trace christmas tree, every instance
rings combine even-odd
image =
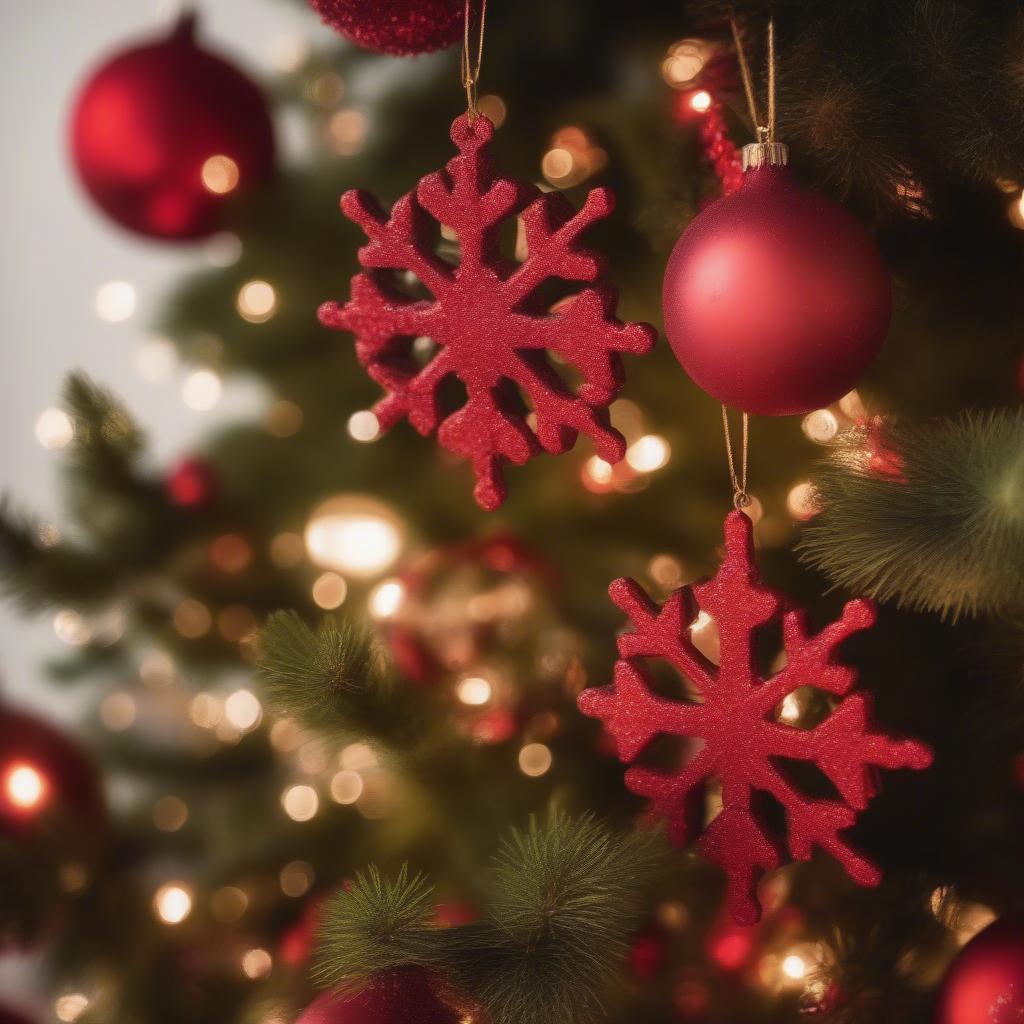
[[[336,34],[321,31],[264,92],[206,49],[191,20],[106,64],[77,99],[73,159],[88,193],[113,220],[155,240],[209,239],[187,279],[170,282],[155,324],[190,370],[191,402],[211,405],[228,374],[259,379],[269,396],[262,418],[217,429],[181,463],[156,467],[146,445],[146,410],[85,372],[72,373],[46,433],[63,460],[64,518],[43,525],[11,494],[0,519],[1,578],[21,613],[50,615],[66,648],[46,668],[91,708],[74,737],[7,703],[0,705],[0,918],[5,948],[39,951],[57,1021],[576,1024],[646,1021],[1010,1022],[1024,1013],[1024,733],[1024,431],[1020,334],[1024,235],[1024,20],[1019,5],[932,0],[915,4],[499,2],[315,0]],[[309,136],[302,160],[275,160],[272,125],[287,117]],[[719,269],[753,250],[738,295]]]

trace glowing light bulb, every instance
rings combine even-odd
[[[240,689],[229,695],[224,704],[224,714],[228,721],[238,729],[248,730],[256,726],[262,718],[262,707],[259,700],[249,691],[245,689]]]
[[[713,101],[711,95],[705,90],[698,90],[690,99],[690,104],[693,110],[699,113],[707,112],[710,108]]]
[[[135,288],[129,283],[125,281],[113,281],[103,284],[97,291],[95,297],[95,309],[99,318],[107,322],[114,323],[126,321],[134,314],[137,302],[137,296]]]
[[[363,147],[367,130],[367,117],[360,111],[351,109],[339,110],[329,118],[327,129],[329,141],[335,153],[343,156],[357,154]]]
[[[671,453],[670,446],[664,438],[657,435],[645,435],[632,444],[626,452],[626,461],[629,466],[638,472],[652,472],[666,465],[669,460]]]
[[[550,183],[555,184],[563,181],[573,173],[575,161],[573,154],[570,150],[560,147],[556,147],[547,151],[542,158],[541,167],[542,174]]]
[[[372,442],[378,438],[380,434],[379,420],[375,413],[369,410],[362,410],[354,413],[350,416],[347,425],[348,434],[355,440],[364,443]]]
[[[267,281],[255,279],[244,284],[239,291],[236,302],[236,308],[240,316],[248,322],[257,324],[266,322],[273,317],[277,306],[277,298],[275,290]]]
[[[92,633],[80,614],[72,609],[62,609],[55,614],[53,625],[54,631],[59,639],[70,646],[83,646],[91,640]]]
[[[287,816],[295,821],[303,822],[313,819],[319,810],[319,798],[316,790],[312,786],[300,784],[288,787],[282,795],[281,802]]]
[[[214,407],[220,399],[222,391],[222,385],[220,377],[210,369],[201,369],[193,372],[184,381],[182,387],[182,398],[186,406],[196,411],[208,411]]]
[[[74,438],[74,425],[69,416],[62,410],[55,408],[49,408],[41,413],[35,424],[35,436],[39,443],[48,450],[55,450],[66,447]]]
[[[372,592],[369,599],[369,611],[374,618],[384,620],[392,618],[398,613],[405,596],[405,587],[399,580],[386,580],[378,585]]]
[[[462,703],[472,706],[477,706],[485,704],[492,698],[492,686],[487,679],[477,676],[472,676],[461,679],[456,688],[456,695]]]
[[[802,422],[802,431],[808,439],[817,444],[826,444],[835,438],[838,432],[839,425],[836,416],[829,409],[818,409],[805,416]]]
[[[183,922],[189,915],[192,908],[192,897],[190,889],[182,883],[169,883],[159,888],[154,896],[153,903],[154,909],[159,919],[165,923],[174,925]]]
[[[317,606],[325,610],[332,610],[338,608],[344,601],[347,595],[348,587],[344,578],[335,572],[325,572],[318,577],[312,587],[312,597]]]
[[[54,1001],[54,1015],[65,1024],[73,1024],[89,1006],[89,999],[83,992],[66,993]]]
[[[99,711],[101,721],[105,727],[114,732],[125,731],[134,724],[137,714],[137,708],[135,700],[130,693],[119,691],[109,694],[101,703]]]
[[[241,965],[243,973],[249,978],[254,980],[262,978],[270,973],[273,961],[266,949],[257,948],[246,951],[241,958]]]
[[[355,803],[362,794],[364,786],[362,776],[357,772],[350,769],[343,769],[335,774],[330,783],[330,793],[333,800],[341,805],[349,805]]]
[[[201,171],[201,179],[204,186],[211,193],[221,195],[229,193],[235,189],[238,184],[240,175],[237,163],[231,157],[221,154],[209,157],[203,164]]]
[[[546,745],[539,743],[526,744],[519,752],[518,761],[520,770],[526,775],[532,777],[539,777],[546,773],[551,767],[553,760],[551,751]]]
[[[807,965],[803,958],[797,954],[789,954],[782,960],[781,967],[781,971],[787,977],[794,980],[799,980],[803,978],[807,971]]]
[[[796,722],[800,717],[802,709],[800,700],[796,693],[794,692],[787,695],[782,702],[779,712],[779,718],[789,723]]]
[[[311,559],[323,568],[345,572],[357,577],[371,577],[388,568],[398,556],[402,543],[402,533],[398,520],[388,508],[373,500],[353,496],[330,499],[315,510],[305,530],[305,543]]]
[[[501,97],[495,94],[486,94],[478,98],[477,105],[478,110],[490,120],[495,128],[501,127],[507,116],[507,105]]]
[[[592,456],[584,463],[583,474],[584,485],[592,485],[603,489],[611,484],[613,476],[613,468],[611,464],[597,456]]]
[[[48,792],[48,784],[42,773],[30,764],[22,762],[11,765],[3,775],[3,792],[9,804],[22,811],[35,811],[45,802]]]
[[[787,495],[787,509],[796,520],[806,520],[811,518],[817,510],[817,493],[813,485],[809,482],[803,482],[794,486]]]

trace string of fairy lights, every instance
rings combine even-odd
[[[279,812],[298,826],[341,808],[373,820],[387,817],[395,803],[397,781],[370,743],[356,741],[336,750],[287,719],[269,717],[256,694],[246,687],[192,691],[169,652],[153,646],[138,655],[139,692],[120,687],[105,694],[97,710],[101,725],[112,732],[131,731],[155,716],[173,716],[183,724],[182,741],[198,756],[261,731],[290,776],[279,791]],[[407,581],[395,571],[410,554],[409,530],[395,510],[367,495],[343,494],[328,498],[312,510],[303,529],[278,532],[261,553],[242,533],[223,533],[208,543],[208,563],[222,574],[238,574],[260,556],[280,570],[306,574],[312,602],[329,612],[359,601],[372,620],[390,624],[411,611]],[[799,920],[786,912],[790,868],[772,873],[762,897],[766,922],[752,929],[720,923],[708,938],[708,956],[723,971],[742,971],[767,990],[821,994],[822,972],[834,956],[825,943],[804,941]],[[611,416],[628,441],[624,462],[614,466],[594,455],[579,460],[578,483],[593,495],[636,492],[679,455],[664,436],[648,429],[642,408],[627,399],[613,404]],[[201,910],[219,924],[242,922],[257,896],[250,881],[240,880],[205,893],[194,879],[167,876],[153,885],[151,905],[155,919],[168,928],[182,927]],[[306,78],[303,96],[322,116],[322,147],[341,158],[360,153],[373,126],[367,113],[347,103],[346,82],[336,72],[319,70]],[[243,663],[255,660],[256,615],[242,603],[213,608],[192,595],[181,594],[169,610],[170,623],[181,639],[198,641],[214,633],[237,648]],[[569,124],[552,135],[538,165],[540,188],[573,188],[606,168],[610,156],[584,128]],[[708,113],[717,101],[700,76],[721,51],[711,42],[685,38],[671,45],[660,67],[663,79],[696,118]],[[126,615],[122,607],[88,615],[68,606],[55,613],[53,627],[58,640],[72,647],[114,644],[124,635]],[[794,481],[785,498],[787,517],[768,515],[756,494],[746,512],[758,526],[760,543],[784,543],[796,522],[815,515],[817,497],[808,481]],[[476,713],[500,707],[508,684],[491,664],[472,664],[450,674],[450,692],[457,704]],[[801,420],[802,434],[813,444],[827,446],[871,419],[855,390],[832,406],[811,412]],[[23,814],[38,813],[51,799],[50,782],[38,766],[18,760],[0,771],[0,799]],[[217,339],[211,339],[181,380],[181,400],[193,412],[210,412],[221,400],[224,385],[216,368]],[[241,284],[233,300],[239,320],[254,327],[271,322],[281,309],[280,285],[258,276]],[[963,944],[995,917],[986,906],[958,901],[952,914],[950,893],[936,890],[931,908]],[[95,316],[112,326],[129,322],[138,314],[139,296],[132,282],[112,279],[96,287]],[[166,384],[181,370],[179,353],[169,340],[155,336],[140,345],[135,366],[143,380]],[[167,791],[155,797],[149,810],[154,830],[177,834],[196,819],[184,796]],[[540,724],[511,755],[525,777],[538,778],[550,771],[555,757]],[[35,421],[35,437],[46,450],[60,451],[74,442],[76,425],[64,410],[47,407]],[[239,166],[227,156],[214,155],[201,166],[201,184],[213,194],[226,195],[240,186]],[[672,553],[657,553],[647,563],[647,576],[665,594],[696,576]],[[294,859],[281,866],[274,885],[283,899],[302,899],[317,880],[311,864]],[[263,423],[274,437],[291,437],[302,427],[303,409],[292,400],[276,399],[269,403]],[[279,71],[299,75],[312,59],[308,39],[287,35],[274,44],[272,58]],[[709,989],[697,974],[683,972],[675,990],[680,1014],[696,1018],[708,1007]],[[259,945],[238,952],[237,971],[257,983],[274,972],[275,954]],[[243,253],[239,237],[224,231],[205,243],[206,258],[217,267],[232,266]],[[68,990],[53,1001],[55,1019],[72,1024],[97,1000],[97,994]],[[345,429],[353,443],[374,443],[382,436],[377,416],[365,408],[349,415]],[[703,610],[689,626],[695,644],[713,663],[719,658],[716,622]],[[687,928],[691,917],[684,903],[670,899],[659,906],[656,921],[668,932]],[[497,742],[511,735],[504,720],[480,717],[470,735],[481,742]],[[1007,211],[1012,224],[1024,230],[1024,193],[1019,182],[999,181],[996,186],[1013,198]],[[788,696],[777,714],[784,722],[800,722],[813,692],[798,690]],[[481,95],[478,107],[499,129],[510,112],[501,96]],[[61,875],[67,892],[81,891],[89,884],[85,867],[70,863]],[[57,544],[61,531],[51,523],[39,530],[42,543]],[[908,203],[920,203],[922,195],[908,182],[901,193]],[[278,1010],[268,1009],[264,1024],[285,1020]]]

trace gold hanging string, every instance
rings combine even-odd
[[[749,415],[744,411],[742,415],[740,468],[737,472],[727,408],[722,404],[721,411],[730,478],[733,488],[733,505],[739,511],[751,504],[751,498],[747,490],[749,442]]]
[[[474,26],[474,9],[478,6],[471,0],[464,0],[464,37],[461,58],[461,78],[467,99],[467,110],[471,120],[478,114],[477,99],[477,88],[481,70],[484,47],[484,35],[487,5],[487,0],[479,0],[479,22]],[[474,49],[470,42],[475,28],[477,34],[475,50],[475,60],[471,55]]]
[[[768,70],[767,105],[767,127],[761,124],[753,81],[742,38],[736,18],[730,15],[730,26],[744,90],[750,115],[758,142],[766,141],[775,142],[776,116],[776,68],[774,19],[769,19],[767,30]]]

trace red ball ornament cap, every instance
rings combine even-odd
[[[837,660],[837,649],[852,633],[869,628],[875,620],[875,606],[864,598],[847,603],[839,619],[812,636],[802,610],[783,611],[783,595],[761,584],[754,561],[751,520],[736,510],[725,519],[725,557],[716,575],[706,583],[680,588],[660,607],[632,579],[616,579],[608,589],[613,601],[630,617],[634,630],[621,635],[613,685],[585,690],[577,700],[582,713],[600,719],[615,741],[620,761],[635,762],[624,775],[627,789],[649,799],[652,813],[667,818],[669,842],[684,846],[699,819],[705,784],[713,777],[721,783],[722,810],[700,833],[697,846],[704,857],[720,865],[727,875],[727,903],[737,924],[751,924],[761,917],[755,888],[761,874],[785,862],[782,843],[759,814],[755,792],[769,793],[786,811],[786,843],[791,858],[807,861],[817,846],[837,859],[857,884],[877,885],[882,872],[842,836],[876,793],[876,768],[926,768],[932,761],[931,749],[916,740],[897,740],[871,728],[871,695],[855,691],[857,673]],[[836,698],[832,714],[811,729],[789,724],[776,713],[786,698],[802,687],[812,687]],[[787,664],[775,674],[763,675],[756,669],[757,632],[781,618]],[[812,763],[833,783],[837,799],[808,797],[779,766],[780,759]],[[657,736],[676,736],[688,741],[688,757],[678,769],[664,773],[639,760]],[[666,660],[699,694],[692,700],[670,700],[657,693],[646,659]],[[715,665],[694,644],[698,608],[718,626],[720,661]]]
[[[684,369],[698,385],[725,405],[753,414],[782,415],[805,413],[835,402],[852,388],[881,350],[892,314],[889,273],[866,230],[843,207],[799,187],[786,165],[786,147],[776,143],[757,143],[743,148],[743,186],[702,210],[679,239],[670,258],[664,279],[663,304],[666,335]]]

